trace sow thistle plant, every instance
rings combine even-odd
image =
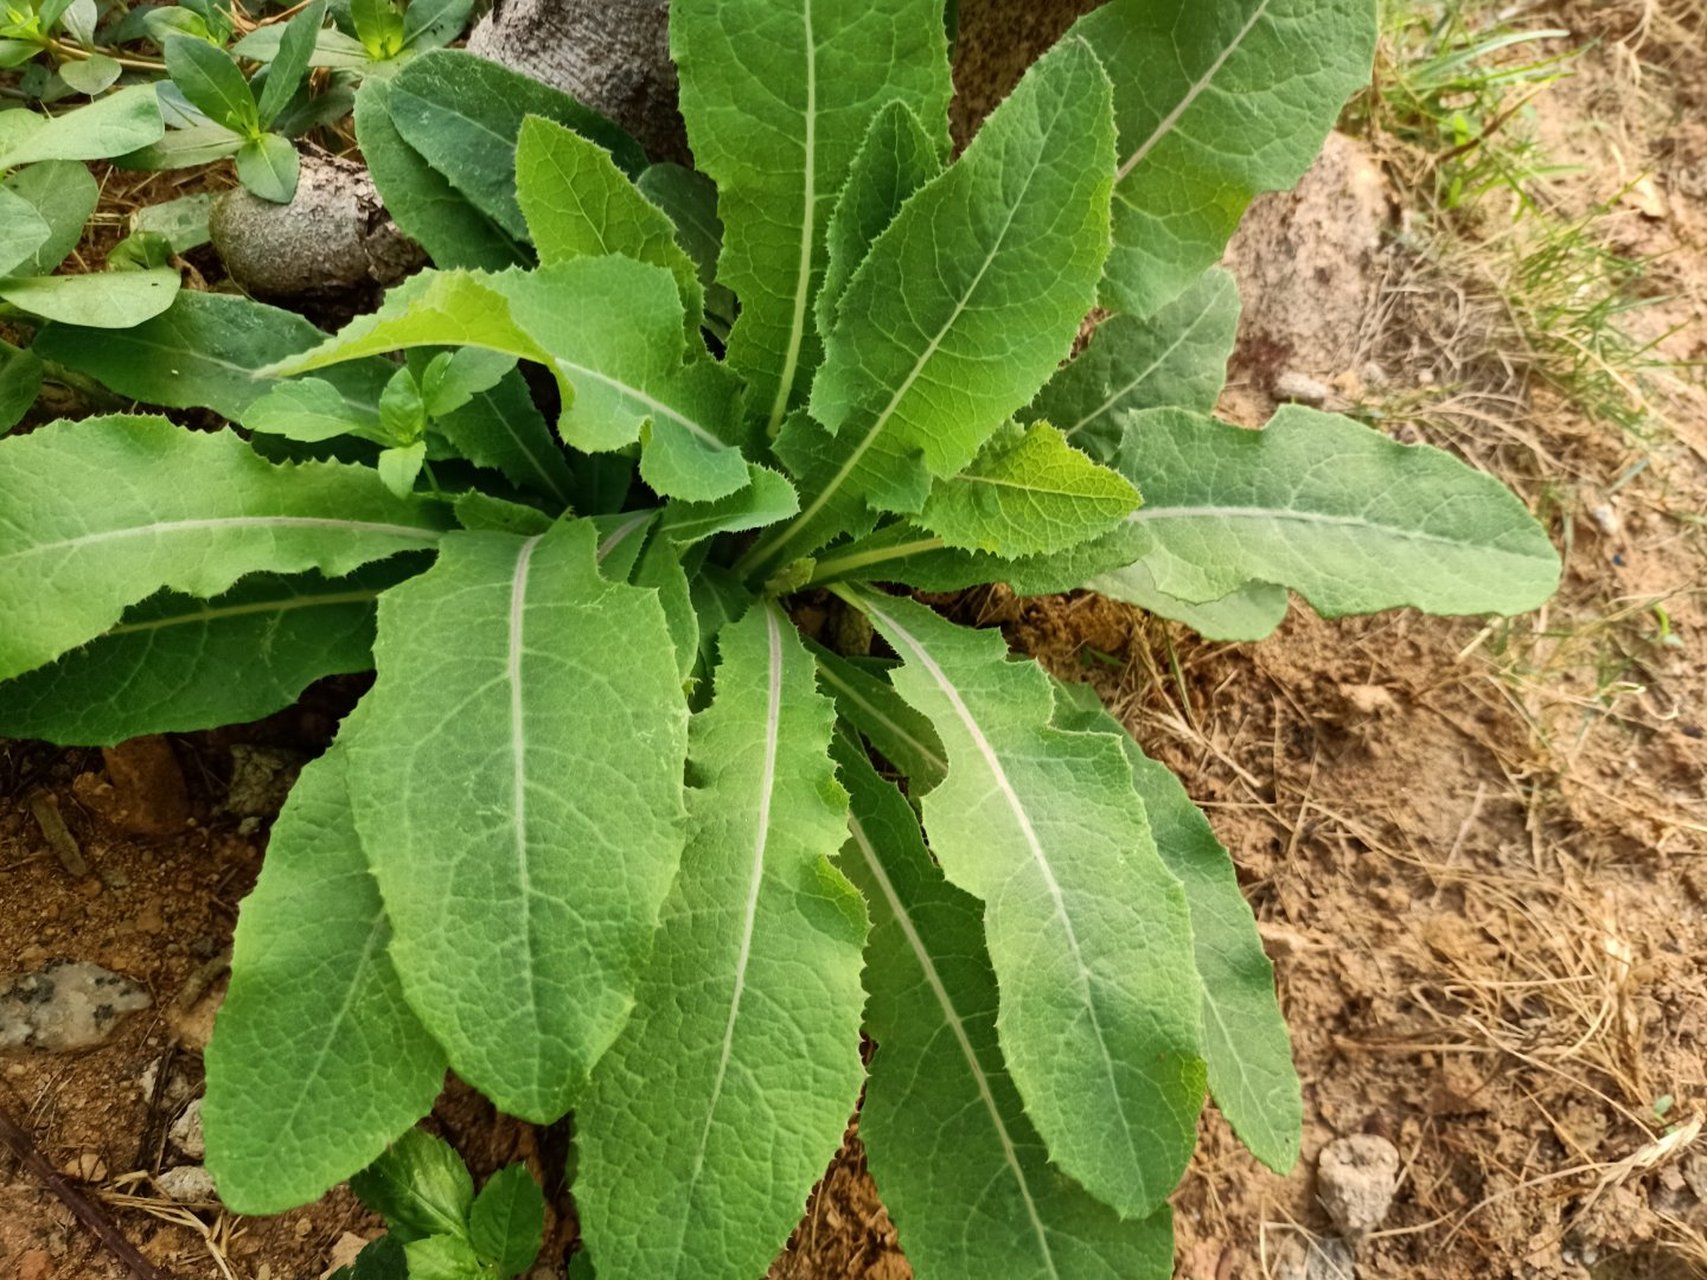
[[[760,1276],[787,1239],[856,1108],[872,1174],[921,1277],[1170,1275],[1169,1195],[1187,1164],[1206,1091],[1258,1158],[1284,1170],[1298,1155],[1301,1103],[1269,967],[1227,854],[1183,789],[1094,702],[912,596],[1001,581],[1029,594],[1090,587],[1225,638],[1266,634],[1296,591],[1327,616],[1406,606],[1448,613],[1520,612],[1551,593],[1559,564],[1544,532],[1501,486],[1433,448],[1402,446],[1351,420],[1289,407],[1258,431],[1213,419],[1238,301],[1217,260],[1251,196],[1295,182],[1370,63],[1375,31],[1369,0],[1114,0],[1080,20],[952,157],[949,65],[941,0],[674,0],[670,36],[697,171],[648,164],[633,143],[568,99],[457,52],[431,52],[361,90],[356,125],[388,206],[437,262],[334,336],[251,301],[185,292],[165,314],[121,335],[50,325],[35,350],[145,403],[208,407],[246,429],[194,433],[147,415],[60,422],[0,445],[0,731],[82,744],[249,719],[288,704],[311,678],[373,667],[375,683],[292,792],[236,931],[230,992],[207,1055],[207,1160],[231,1209],[266,1214],[311,1200],[376,1159],[430,1109],[449,1067],[507,1112],[543,1124],[573,1112],[573,1193],[588,1259],[601,1277]],[[414,1275],[480,1274],[418,1253]],[[1097,307],[1110,315],[1070,361],[1081,321]],[[842,624],[803,637],[794,619],[828,612]]]

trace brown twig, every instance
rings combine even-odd
[[[102,1207],[75,1187],[46,1161],[27,1132],[16,1123],[4,1105],[0,1103],[0,1142],[10,1149],[23,1166],[43,1182],[48,1188],[99,1241],[117,1259],[139,1280],[172,1280],[169,1276],[144,1257],[124,1235]]]

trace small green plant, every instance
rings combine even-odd
[[[385,1219],[390,1232],[367,1245],[355,1262],[334,1272],[331,1280],[507,1280],[528,1270],[540,1251],[545,1203],[538,1184],[523,1164],[510,1165],[492,1176],[476,1196],[469,1171],[450,1145],[419,1130],[409,1130],[366,1169],[351,1178],[351,1187],[362,1201]]]
[[[1293,407],[1253,432],[1211,418],[1232,339],[1237,291],[1215,264],[1251,196],[1295,182],[1371,62],[1375,17],[1367,0],[1115,0],[1078,21],[951,159],[945,18],[940,0],[674,0],[670,34],[697,171],[650,164],[631,140],[568,98],[465,54],[436,50],[361,88],[356,127],[388,209],[436,261],[334,336],[248,300],[184,293],[166,314],[116,335],[52,324],[33,350],[147,405],[208,408],[248,430],[193,433],[141,415],[56,423],[0,446],[0,731],[82,744],[242,720],[283,707],[314,677],[374,667],[376,682],[291,794],[236,932],[231,988],[208,1053],[207,1157],[230,1208],[264,1214],[310,1200],[370,1162],[431,1107],[448,1066],[511,1114],[545,1123],[574,1110],[574,1195],[586,1252],[600,1277],[758,1276],[783,1245],[857,1106],[871,1170],[921,1276],[1171,1274],[1168,1198],[1188,1161],[1206,1091],[1261,1160],[1284,1170],[1298,1155],[1301,1102],[1270,970],[1226,852],[1178,782],[1094,703],[910,596],[1002,581],[1031,594],[1091,586],[1221,636],[1265,634],[1297,592],[1328,616],[1402,606],[1466,613],[1525,611],[1551,594],[1560,566],[1544,532],[1501,486],[1436,449],[1403,446],[1349,420]],[[1112,315],[1065,366],[1092,307]]]

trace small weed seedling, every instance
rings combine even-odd
[[[1266,635],[1296,592],[1329,617],[1404,606],[1470,615],[1530,610],[1553,591],[1560,565],[1543,530],[1499,484],[1434,448],[1404,446],[1348,419],[1292,407],[1255,432],[1211,418],[1239,311],[1233,281],[1214,265],[1252,196],[1296,181],[1373,57],[1372,0],[1114,0],[1079,20],[954,156],[946,129],[951,88],[942,0],[673,0],[670,38],[696,170],[649,162],[632,140],[572,100],[468,54],[436,49],[361,87],[355,125],[388,210],[436,262],[334,336],[250,300],[184,292],[164,314],[117,334],[50,324],[32,350],[141,404],[209,409],[245,430],[188,431],[152,415],[55,423],[0,446],[0,732],[84,744],[248,720],[285,706],[315,677],[373,668],[377,679],[290,796],[235,937],[232,984],[207,1056],[207,1159],[232,1210],[266,1214],[311,1200],[376,1160],[431,1107],[449,1067],[507,1112],[543,1124],[574,1110],[573,1193],[587,1259],[602,1280],[762,1276],[858,1110],[869,1166],[920,1277],[1170,1275],[1169,1197],[1187,1163],[1207,1093],[1259,1158],[1283,1170],[1298,1156],[1301,1100],[1269,967],[1228,856],[1179,783],[1096,705],[1009,653],[999,632],[955,626],[912,595],[1004,581],[1023,594],[1093,588],[1224,638]],[[418,1280],[428,1252],[508,1266],[475,1232],[481,1204],[457,1187],[440,1230],[402,1245]],[[1065,365],[1093,308],[1110,317]]]

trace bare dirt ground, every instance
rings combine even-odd
[[[1371,1131],[1397,1144],[1403,1171],[1392,1213],[1354,1257],[1360,1277],[1656,1280],[1707,1273],[1707,802],[1707,401],[1690,384],[1707,355],[1707,32],[1683,3],[1581,3],[1535,11],[1589,49],[1534,105],[1554,158],[1580,166],[1554,186],[1562,216],[1610,204],[1596,231],[1624,253],[1654,260],[1647,286],[1657,301],[1628,322],[1682,368],[1638,388],[1653,412],[1636,432],[1585,415],[1567,388],[1552,386],[1491,282],[1491,259],[1438,253],[1414,234],[1386,140],[1335,141],[1300,194],[1264,199],[1231,258],[1252,297],[1223,412],[1253,426],[1266,418],[1281,373],[1304,373],[1329,385],[1332,402],[1403,438],[1440,444],[1503,476],[1541,511],[1567,558],[1565,586],[1546,611],[1507,623],[1397,616],[1326,623],[1301,606],[1275,637],[1255,645],[1209,645],[1176,626],[1088,597],[1019,602],[996,590],[964,599],[960,616],[997,625],[1060,673],[1091,681],[1149,750],[1178,769],[1234,854],[1276,965],[1307,1099],[1304,1160],[1284,1179],[1255,1164],[1213,1113],[1176,1207],[1179,1276],[1195,1280],[1327,1280],[1338,1275],[1314,1181],[1315,1156],[1334,1137]],[[213,1204],[175,1204],[152,1179],[194,1158],[168,1135],[201,1081],[199,1050],[218,997],[221,953],[264,848],[264,825],[227,809],[233,745],[313,751],[351,695],[344,686],[259,725],[170,742],[192,825],[167,838],[136,833],[173,778],[127,779],[99,755],[0,743],[0,971],[24,970],[57,955],[95,961],[144,985],[154,1002],[85,1054],[0,1054],[0,1101],[54,1169],[166,1274],[181,1280],[307,1280],[379,1225],[346,1192],[277,1219],[234,1221]],[[853,1141],[831,1172],[774,1275],[783,1280],[910,1275]],[[22,1280],[117,1280],[127,1274],[32,1170],[0,1150],[0,1278]],[[450,1091],[433,1119],[481,1172],[523,1158],[550,1181],[562,1170],[563,1135],[502,1120],[463,1090]],[[971,29],[962,60],[995,86],[1025,58]],[[90,869],[75,876],[54,852],[37,812],[54,803]],[[559,1257],[573,1234],[566,1214],[552,1228]],[[1040,42],[1065,19],[1038,19]]]

